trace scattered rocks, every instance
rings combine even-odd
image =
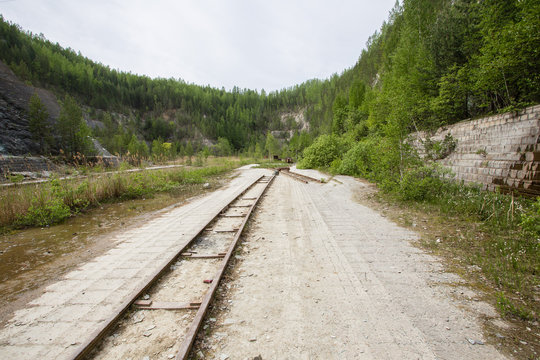
[[[204,183],[203,185],[203,189],[207,189],[210,188],[210,184],[208,183]]]
[[[476,340],[468,338],[465,339],[472,345],[484,345],[484,342],[480,340]]]
[[[138,312],[134,314],[132,318],[134,324],[142,322],[144,320],[145,316],[143,312]]]

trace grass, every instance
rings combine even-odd
[[[15,186],[0,190],[0,228],[4,232],[14,227],[45,226],[55,224],[88,208],[94,207],[105,201],[119,201],[138,198],[147,197],[160,192],[174,191],[185,185],[206,183],[210,177],[222,174],[247,162],[236,159],[221,159],[211,162],[214,164],[196,168],[175,168],[159,170],[146,170],[134,173],[99,174],[85,179],[53,179],[48,182],[39,184]]]
[[[289,167],[293,164],[282,162],[283,161],[270,160],[266,159],[258,162],[259,163],[258,167],[260,168],[264,168],[273,169],[283,167]]]

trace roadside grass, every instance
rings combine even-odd
[[[176,191],[184,185],[201,184],[207,182],[209,178],[225,173],[241,165],[245,162],[237,159],[222,158],[214,164],[202,167],[176,168],[157,170],[145,170],[134,173],[101,174],[83,179],[53,179],[49,182],[29,185],[18,185],[0,190],[0,231],[4,232],[12,228],[50,225],[61,222],[68,217],[72,216],[85,209],[94,207],[105,201],[119,201],[138,198],[147,197],[159,192]]]

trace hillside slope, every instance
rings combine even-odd
[[[38,144],[32,140],[32,135],[29,130],[28,121],[28,106],[30,98],[36,92],[46,107],[49,114],[48,121],[52,124],[58,116],[60,112],[60,107],[54,94],[47,90],[27,85],[16,76],[7,65],[0,61],[0,154],[20,155],[37,153],[39,149]]]

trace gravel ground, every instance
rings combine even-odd
[[[394,224],[378,213],[354,201],[359,192],[370,191],[367,185],[352,178],[339,176],[325,184],[306,184],[279,175],[259,206],[236,258],[238,262],[231,271],[211,315],[215,321],[207,322],[207,335],[199,339],[193,351],[193,358],[230,359],[498,359],[505,357],[483,338],[480,319],[493,319],[497,317],[493,308],[479,300],[457,275],[446,273],[438,259],[426,254],[409,243],[416,239],[416,234]],[[318,178],[326,176],[305,170],[306,175]]]

